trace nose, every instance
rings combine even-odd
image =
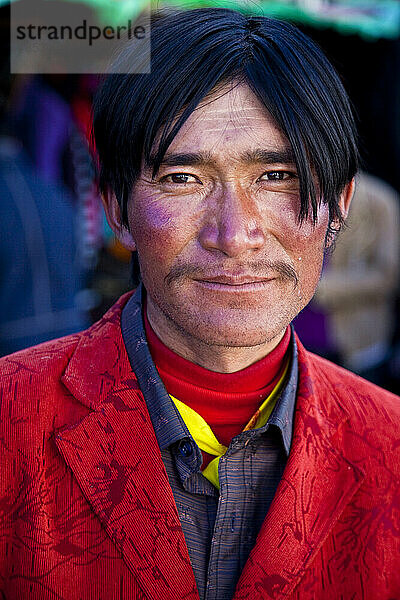
[[[248,252],[256,251],[264,245],[265,237],[261,223],[261,216],[254,200],[248,194],[234,186],[232,186],[223,190],[213,204],[212,208],[209,212],[209,216],[200,233],[200,242],[206,250],[217,250],[230,257],[236,258]]]

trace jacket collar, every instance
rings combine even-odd
[[[83,334],[61,381],[77,399],[92,410],[81,422],[65,428],[56,435],[56,444],[75,476],[83,492],[147,597],[154,600],[198,599],[193,572],[175,504],[144,398],[131,369],[122,338],[120,322],[122,308],[130,297],[128,293],[99,322]],[[270,509],[237,586],[234,600],[279,598],[290,593],[300,581],[305,571],[362,481],[364,474],[346,455],[345,432],[348,417],[334,390],[317,370],[309,355],[297,339],[299,358],[299,380],[292,445],[287,465]]]
[[[179,598],[198,600],[197,589],[175,503],[144,399],[130,366],[121,335],[120,318],[122,309],[130,294],[123,297],[97,324],[84,333],[62,378],[63,383],[76,398],[92,410],[81,422],[64,428],[56,434],[56,444],[72,471],[82,491],[113,542],[121,552],[127,566],[134,575],[146,598],[153,600],[175,600]]]

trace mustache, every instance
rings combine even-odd
[[[291,281],[296,288],[298,284],[298,276],[292,265],[288,262],[277,260],[273,261],[269,260],[259,260],[248,265],[240,264],[235,264],[235,270],[239,268],[249,276],[261,277],[265,277],[273,275],[277,275],[283,281]],[[216,273],[222,273],[226,271],[230,272],[230,267],[221,265],[200,266],[186,263],[182,264],[174,264],[164,279],[167,285],[186,277],[190,277],[196,279],[205,279],[209,276]]]

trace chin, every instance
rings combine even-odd
[[[270,342],[275,338],[282,334],[290,322],[287,318],[281,318],[265,321],[265,312],[263,313],[264,319],[256,319],[242,318],[238,315],[229,315],[224,320],[221,316],[209,315],[201,320],[193,318],[189,321],[190,326],[185,326],[186,332],[203,343],[210,345],[229,347],[256,347]]]

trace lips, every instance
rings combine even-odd
[[[231,274],[223,273],[225,274],[211,275],[205,275],[196,280],[202,283],[211,283],[220,284],[228,286],[244,286],[252,284],[257,284],[269,282],[275,277],[260,277],[252,275],[242,274]]]
[[[262,277],[246,274],[225,274],[211,275],[205,275],[200,278],[196,278],[196,282],[203,288],[205,288],[213,292],[224,293],[253,293],[260,292],[268,288],[275,277]]]

